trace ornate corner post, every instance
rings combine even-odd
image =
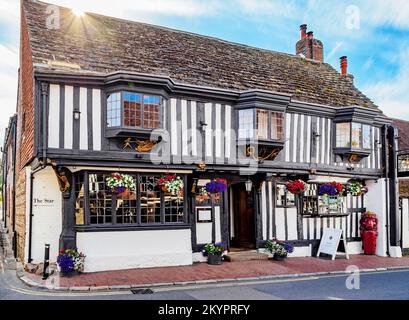
[[[47,154],[47,110],[48,104],[49,88],[49,84],[45,82],[41,82],[41,99],[42,103],[41,112],[42,117],[41,126],[41,132],[42,139],[41,144],[42,144],[41,148],[42,152],[42,158],[44,163],[46,162]]]
[[[304,240],[303,229],[303,219],[304,221],[303,212],[304,208],[303,207],[303,200],[302,195],[295,195],[295,201],[297,213],[297,236],[299,241],[300,241]]]
[[[262,244],[263,240],[262,219],[262,192],[263,180],[261,177],[257,177],[254,182],[255,191],[255,208],[256,230],[256,246],[257,248]]]
[[[54,170],[60,186],[60,190],[62,194],[62,231],[60,236],[59,243],[60,249],[76,249],[75,213],[75,193],[73,189],[74,183],[74,178],[71,172],[67,168],[59,167],[54,164],[52,166]]]

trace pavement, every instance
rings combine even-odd
[[[170,287],[176,287],[259,281],[309,277],[314,276],[343,275],[350,274],[349,268],[354,267],[362,273],[404,270],[409,270],[409,257],[399,259],[384,257],[357,255],[351,255],[349,260],[339,258],[334,261],[327,259],[310,257],[306,258],[290,258],[282,262],[269,260],[234,262],[226,262],[219,266],[211,266],[205,263],[201,263],[190,266],[123,270],[81,274],[73,277],[62,277],[58,274],[53,275],[45,281],[40,277],[23,271],[21,266],[17,265],[17,273],[22,281],[29,286],[51,290],[84,292],[93,291],[125,290]]]

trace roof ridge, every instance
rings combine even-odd
[[[150,23],[111,16],[99,13],[91,12],[84,12],[84,14],[91,16],[95,16],[103,18],[106,18],[123,22],[141,25],[147,26],[152,28],[163,29],[161,30],[177,33],[185,34],[201,38],[217,41],[223,43],[255,50],[287,56],[291,58],[295,58],[310,62],[315,64],[328,65],[332,67],[329,63],[306,58],[299,55],[294,54],[286,52],[278,51],[272,49],[262,48],[247,44],[219,38],[215,36],[207,35],[189,31],[174,28]],[[22,0],[24,1],[28,1],[40,3],[47,5],[53,5],[66,10],[72,10],[72,8],[67,7],[46,2],[38,0]]]

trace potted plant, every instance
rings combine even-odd
[[[178,195],[182,192],[184,187],[184,183],[182,178],[173,174],[169,174],[167,175],[162,177],[157,181],[157,185],[161,188],[163,192],[169,193],[172,195]]]
[[[117,194],[127,195],[129,196],[130,191],[134,191],[136,190],[136,186],[134,178],[130,175],[117,173],[112,173],[111,176],[106,179],[106,183],[107,185],[111,190],[113,192]]]
[[[277,261],[281,261],[285,260],[288,256],[288,254],[293,253],[294,250],[294,246],[288,242],[284,242],[274,239],[272,240],[268,240],[266,244],[266,248],[269,252],[273,254],[273,259]]]
[[[344,191],[344,186],[340,183],[338,183],[334,181],[334,182],[324,184],[320,185],[319,190],[319,195],[322,196],[329,196],[333,197],[335,196],[342,195]]]
[[[353,183],[349,183],[346,187],[346,192],[352,195],[353,196],[361,196],[367,193],[368,191],[367,187],[365,187],[362,183],[358,182],[351,182]]]
[[[205,256],[206,254],[208,259],[207,261],[209,265],[221,265],[222,263],[222,256],[223,254],[226,250],[226,246],[222,243],[214,244],[210,243],[205,245],[204,250]]]
[[[301,194],[305,191],[306,185],[303,180],[297,180],[295,181],[289,181],[286,186],[287,190],[293,194],[295,195],[299,195]]]
[[[62,249],[59,254],[57,258],[57,263],[59,267],[60,271],[63,276],[70,276],[75,275],[84,271],[84,263],[86,256],[81,252],[79,252],[75,249],[68,249],[66,250]]]
[[[227,181],[224,179],[217,178],[206,184],[205,188],[208,193],[213,194],[222,193],[226,191],[227,189]]]

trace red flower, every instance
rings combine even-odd
[[[344,186],[340,183],[334,181],[334,182],[329,183],[334,186],[335,186],[336,190],[337,188],[338,193],[342,193],[342,192],[344,188]]]
[[[294,194],[296,194],[300,193],[304,191],[306,186],[304,182],[300,180],[295,180],[297,181],[289,181],[286,186],[288,191],[289,191]]]

